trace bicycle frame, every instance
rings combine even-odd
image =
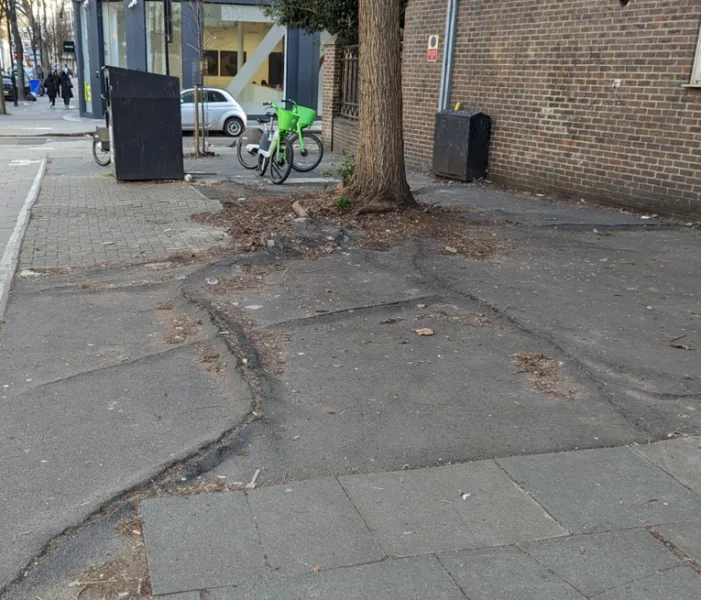
[[[304,139],[302,133],[303,129],[307,128],[309,126],[301,126],[299,119],[296,125],[295,131],[298,137],[299,146],[303,156],[306,151],[305,148]],[[285,101],[293,105],[293,112],[297,112],[298,105],[295,101],[291,100],[287,100]]]

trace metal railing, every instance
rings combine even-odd
[[[346,46],[343,51],[341,77],[340,112],[342,116],[352,119],[358,119],[359,112],[358,105],[358,46]]]

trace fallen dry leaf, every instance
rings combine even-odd
[[[420,336],[432,336],[434,335],[434,331],[432,329],[428,328],[419,328],[414,330],[415,333]]]
[[[321,567],[319,565],[315,565],[317,566],[312,567],[312,572],[317,573],[319,573],[321,571]]]
[[[684,350],[693,351],[694,349],[688,345],[686,344],[671,344],[669,345],[673,348]]]
[[[384,318],[381,322],[380,320],[380,324],[392,324],[398,321],[397,320],[396,318],[395,318],[389,317],[385,319]]]

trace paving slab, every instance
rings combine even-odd
[[[687,567],[677,567],[621,587],[610,590],[603,594],[596,596],[596,600],[698,600],[701,596],[701,578]]]
[[[579,533],[610,530],[684,521],[701,522],[701,499],[669,476],[626,447],[498,459],[498,463],[517,481],[559,522],[571,531]]]
[[[520,544],[521,548],[547,568],[569,583],[587,597],[626,583],[652,575],[658,572],[682,564],[665,547],[644,529],[575,536],[562,539]]]
[[[439,555],[439,559],[470,600],[584,600],[584,597],[568,584],[548,571],[534,559],[518,549],[512,547],[458,552]]]
[[[701,563],[701,526],[688,523],[682,523],[680,524],[656,526],[654,529],[663,535],[665,539],[673,544],[680,550],[693,558],[696,562]]]
[[[158,474],[169,464],[218,439],[223,432],[238,424],[250,409],[250,391],[243,379],[219,379],[203,370],[196,347],[181,347],[146,358],[65,378],[51,384],[42,385],[17,393],[12,386],[4,390],[0,400],[0,471],[4,476],[0,490],[0,574],[8,582],[49,540],[67,527],[80,522],[116,495]]]
[[[275,580],[261,581],[239,587],[209,590],[208,600],[367,600],[465,600],[465,596],[434,557],[426,556],[407,559],[392,560],[378,563]]]
[[[158,595],[239,584],[254,578],[263,576],[265,572],[265,562],[254,520],[244,492],[229,492],[181,497],[159,498],[145,501],[140,505],[153,594]]]
[[[384,554],[336,479],[327,478],[264,488],[249,493],[249,502],[257,524],[268,563],[274,574],[279,575],[303,574],[316,567],[328,569],[355,565],[384,559]]]
[[[34,207],[23,245],[20,266],[27,269],[59,269],[120,263],[145,262],[149,260],[161,260],[180,252],[206,250],[226,243],[227,236],[222,230],[197,223],[189,218],[193,213],[216,211],[221,208],[220,203],[206,199],[186,183],[118,183],[112,178],[101,175],[57,175],[55,166],[51,163]]]
[[[701,437],[695,436],[662,441],[654,444],[633,446],[633,449],[644,456],[659,467],[670,474],[683,484],[701,496]]]
[[[340,480],[354,504],[387,555],[404,556],[490,546],[507,545],[522,541],[556,537],[567,533],[491,461],[428,469],[343,477]],[[464,500],[459,491],[472,494]]]

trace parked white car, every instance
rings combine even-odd
[[[233,137],[239,136],[247,126],[247,116],[242,108],[226,90],[215,88],[201,88],[200,93],[200,127],[202,123],[202,116],[203,112],[205,128],[210,131],[222,131],[227,135]],[[186,89],[181,92],[181,114],[183,131],[193,131],[195,127],[194,89]]]

